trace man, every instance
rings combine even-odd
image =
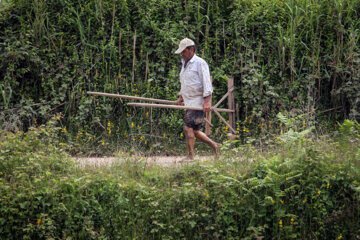
[[[209,145],[213,150],[217,158],[220,153],[220,149],[217,143],[213,141],[204,133],[200,131],[206,112],[210,112],[211,104],[211,97],[213,90],[211,82],[208,64],[201,58],[195,54],[195,43],[190,39],[185,37],[180,43],[178,48],[174,54],[181,54],[182,58],[182,68],[180,74],[181,89],[179,93],[179,97],[176,104],[181,105],[197,107],[202,107],[204,111],[190,110],[185,110],[184,124],[183,128],[185,133],[188,153],[187,158],[190,160],[194,160],[194,150],[195,138]]]

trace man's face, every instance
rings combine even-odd
[[[194,53],[194,49],[192,48],[184,48],[186,49],[182,51],[181,54],[181,55],[185,62],[187,62],[193,57]]]

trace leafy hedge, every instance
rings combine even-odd
[[[219,162],[207,164],[198,164],[177,168],[164,168],[145,165],[136,159],[121,161],[109,168],[90,169],[86,170],[73,167],[73,163],[61,149],[60,143],[52,142],[51,128],[43,126],[25,133],[3,135],[0,142],[1,175],[0,184],[0,239],[275,239],[360,239],[360,186],[360,125],[355,122],[347,121],[339,127],[341,132],[336,141],[324,140],[311,140],[300,137],[293,141],[285,141],[277,146],[275,150],[262,154],[248,146],[234,147],[230,144],[227,145],[227,152]],[[38,141],[31,136],[43,136],[42,141]],[[235,153],[240,150],[241,156]]]
[[[278,112],[306,113],[306,126],[318,124],[332,126],[338,120],[349,118],[354,120],[359,118],[360,54],[359,46],[360,6],[358,0],[309,1],[305,0],[275,0],[271,1],[249,0],[140,0],[101,0],[81,1],[8,0],[0,2],[0,76],[2,80],[0,84],[0,121],[3,128],[27,130],[30,125],[45,123],[54,113],[63,112],[62,126],[67,129],[71,141],[75,142],[87,133],[94,137],[84,140],[81,145],[90,144],[89,149],[74,149],[79,152],[94,149],[103,143],[110,148],[122,143],[152,147],[149,143],[161,142],[164,131],[176,145],[179,140],[182,122],[182,113],[174,110],[128,108],[123,100],[86,96],[85,91],[93,91],[117,93],[174,100],[179,90],[178,74],[180,69],[180,58],[173,53],[180,39],[186,36],[195,39],[198,53],[209,62],[215,86],[214,103],[227,92],[226,82],[228,77],[234,77],[236,102],[239,107],[239,130],[243,139],[260,134],[260,126],[265,125],[269,133],[274,134],[274,124],[270,125]],[[214,139],[225,140],[220,123],[214,118]],[[253,125],[245,127],[244,120],[251,117]]]

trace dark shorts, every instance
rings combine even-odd
[[[200,130],[204,121],[205,113],[206,112],[195,110],[186,110],[185,112],[184,121],[184,125],[188,127],[192,128],[195,130]]]

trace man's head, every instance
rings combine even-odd
[[[183,38],[185,39],[181,40],[178,48],[175,52],[175,54],[181,54],[182,57],[186,62],[190,60],[193,56],[195,52],[195,44],[192,40],[188,38]]]

